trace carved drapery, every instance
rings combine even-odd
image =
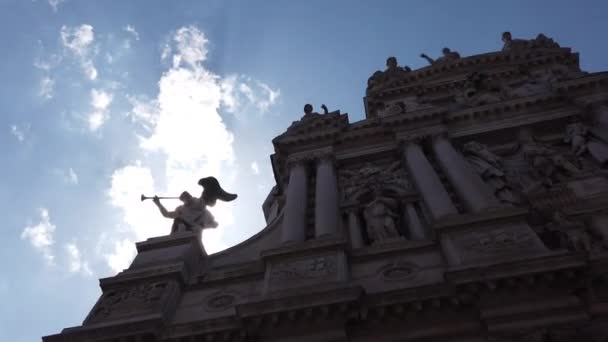
[[[432,142],[432,147],[438,162],[441,168],[454,188],[458,196],[464,203],[468,210],[475,212],[491,207],[495,207],[500,204],[488,187],[466,161],[460,152],[456,151],[445,134],[438,134],[433,137]]]
[[[325,235],[336,235],[339,220],[338,199],[338,193],[335,166],[332,155],[328,154],[322,156],[317,159],[316,172],[315,210],[315,235],[317,238]]]
[[[440,180],[432,166],[426,157],[417,141],[406,141],[404,148],[404,156],[408,172],[410,174],[414,184],[424,201],[433,219],[437,220],[442,217],[451,214],[456,214],[457,210],[451,200],[449,195],[443,186]]]
[[[360,220],[358,214],[358,209],[354,208],[347,209],[348,225],[349,237],[352,248],[359,248],[365,245],[362,234],[362,228]]]
[[[289,162],[289,181],[287,188],[285,210],[282,226],[282,242],[297,242],[304,241],[306,236],[306,218],[307,180],[308,176],[304,159],[295,159]]]

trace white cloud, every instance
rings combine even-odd
[[[114,171],[111,180],[111,186],[108,192],[110,203],[121,210],[124,224],[126,225],[128,236],[115,241],[111,244],[112,250],[104,255],[108,265],[113,271],[118,272],[128,267],[135,255],[134,242],[153,236],[167,235],[170,229],[171,222],[162,217],[153,203],[140,201],[140,194],[151,195],[155,193],[155,186],[150,168],[141,166],[141,162],[137,161],[133,164]]]
[[[109,194],[111,204],[121,209],[124,223],[130,233],[129,237],[114,241],[113,249],[106,257],[109,266],[116,271],[124,269],[133,257],[133,242],[153,236],[166,235],[170,232],[171,221],[163,218],[152,203],[140,203],[139,194],[151,195],[157,193],[176,195],[186,190],[198,196],[203,189],[195,183],[199,178],[209,175],[221,175],[222,186],[229,190],[234,178],[234,164],[233,138],[218,112],[222,98],[221,78],[202,66],[207,54],[207,39],[197,28],[190,26],[178,30],[163,53],[172,55],[173,63],[160,79],[158,96],[153,99],[128,97],[133,107],[129,114],[133,120],[147,128],[147,134],[140,137],[140,146],[145,157],[150,152],[160,153],[165,159],[164,168],[154,172],[165,179],[163,188],[156,188],[151,169],[138,162],[114,171]],[[222,203],[211,210],[220,224],[219,228],[204,232],[204,242],[208,253],[226,248],[221,238],[222,230],[234,222],[230,205]],[[163,201],[169,210],[181,203],[175,201]]]
[[[82,256],[79,249],[75,243],[69,243],[65,245],[65,249],[68,257],[68,269],[70,273],[77,273],[81,272],[85,275],[92,275],[92,272],[87,262],[83,260]]]
[[[11,132],[16,138],[19,142],[23,142],[25,139],[26,131],[30,130],[29,129],[29,125],[21,126],[15,125],[11,125],[10,128]]]
[[[51,223],[49,215],[48,209],[42,208],[40,210],[40,222],[35,225],[29,225],[24,228],[21,235],[21,239],[29,241],[31,245],[42,253],[45,259],[48,264],[54,264],[55,257],[51,249],[54,243],[53,235],[56,229],[55,225]]]
[[[116,273],[128,268],[131,262],[134,258],[136,254],[136,250],[134,244],[131,240],[127,239],[123,239],[115,242],[113,251],[110,253],[105,255],[106,261],[109,267]]]
[[[126,25],[128,26],[124,27],[124,30],[129,33],[132,34],[135,39],[135,40],[139,40],[140,38],[139,34],[132,25]]]
[[[92,45],[94,41],[94,33],[93,26],[86,24],[76,27],[62,26],[60,33],[61,39],[63,46],[77,58],[80,60],[81,66],[85,74],[90,80],[94,80],[97,78],[98,74],[91,57],[92,52]]]
[[[113,95],[110,93],[102,90],[92,89],[91,92],[91,101],[92,111],[88,115],[88,121],[89,129],[93,132],[98,130],[105,122],[109,117],[108,108],[111,103],[113,99]]]
[[[205,60],[208,51],[206,46],[208,41],[203,33],[194,26],[180,28],[176,33],[173,40],[176,45],[177,52],[173,55],[173,68],[178,68],[182,64],[196,69],[201,67],[200,63]]]
[[[62,178],[65,183],[72,185],[77,185],[79,181],[77,173],[71,167],[66,170],[58,168],[56,168],[52,169],[52,173]]]
[[[77,185],[78,183],[78,177],[74,170],[71,168],[69,168],[66,180],[67,181],[71,184]]]
[[[47,59],[43,59],[37,58],[35,59],[33,64],[36,68],[47,72],[49,71],[60,64],[63,58],[61,55],[57,54],[51,54]],[[40,42],[40,50],[44,50],[42,45]]]
[[[256,82],[261,89],[262,90],[256,105],[262,112],[267,112],[270,107],[276,103],[280,95],[280,89],[273,89],[266,84],[259,81]]]
[[[270,86],[260,81],[244,76],[230,75],[222,79],[220,84],[222,92],[222,104],[227,112],[234,113],[238,111],[245,110],[249,107],[253,106],[255,110],[265,113],[269,110],[272,105],[276,104],[280,96],[280,90],[271,88]]]
[[[208,41],[203,32],[192,26],[180,28],[167,42],[162,51],[161,60],[173,61],[159,79],[159,94],[153,99],[140,96],[127,96],[132,108],[127,115],[136,123],[146,129],[139,137],[142,161],[137,161],[114,171],[108,192],[110,203],[121,210],[123,224],[119,227],[124,235],[111,241],[105,253],[108,266],[116,272],[127,267],[135,254],[133,242],[154,236],[167,235],[173,222],[162,217],[152,202],[140,202],[139,195],[167,194],[173,197],[186,190],[198,196],[203,189],[195,183],[200,177],[216,175],[225,189],[231,191],[237,172],[233,145],[234,137],[226,126],[219,112],[221,107],[230,111],[245,106],[259,107],[260,101],[265,101],[262,107],[267,108],[278,100],[279,92],[254,79],[236,75],[221,77],[204,66],[208,50]],[[203,242],[208,252],[212,253],[227,247],[222,237],[223,232],[230,229],[234,221],[231,203],[220,203],[211,209],[220,225],[217,229],[204,230]],[[170,211],[181,202],[167,200],[162,202]],[[260,172],[257,163],[251,165],[253,172]],[[158,168],[158,156],[165,158]]]
[[[257,175],[260,173],[259,168],[259,166],[257,162],[252,162],[251,165],[251,169],[254,174]]]
[[[58,10],[59,5],[64,2],[66,1],[64,0],[48,0],[49,5],[51,6],[54,12],[57,12]]]
[[[49,77],[47,76],[41,79],[39,88],[39,96],[43,97],[45,99],[49,99],[53,98],[55,81]]]

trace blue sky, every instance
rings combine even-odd
[[[305,102],[348,112],[351,122],[364,118],[362,102],[367,78],[394,54],[401,64],[416,68],[426,64],[418,55],[423,51],[435,58],[445,45],[465,56],[501,49],[500,32],[510,30],[516,38],[530,38],[541,32],[581,53],[581,66],[588,71],[608,70],[606,38],[608,5],[606,1],[274,1],[152,1],[0,0],[0,38],[3,54],[0,89],[0,205],[4,210],[3,235],[0,245],[0,341],[32,341],[70,326],[79,325],[100,294],[97,278],[111,276],[128,265],[134,254],[133,242],[169,232],[171,222],[161,218],[152,203],[137,200],[141,193],[179,194],[183,189],[198,193],[197,178],[217,174],[227,190],[239,193],[239,200],[212,208],[221,227],[204,235],[205,246],[211,253],[236,244],[264,227],[261,203],[274,183],[268,157],[272,151],[271,139],[300,117]]]

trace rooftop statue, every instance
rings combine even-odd
[[[313,106],[310,104],[305,104],[304,109],[304,116],[319,115],[321,114],[317,112],[313,112]],[[329,114],[329,112],[327,106],[324,104],[322,104],[321,107],[323,110],[323,114]]]
[[[528,40],[522,39],[513,39],[511,33],[508,31],[502,33],[502,40],[504,44],[502,50],[503,51],[517,50],[529,48],[558,48],[561,46],[552,39],[547,37],[543,34],[538,34],[536,38]]]
[[[174,219],[171,234],[178,232],[191,231],[199,233],[206,228],[216,228],[218,224],[211,213],[207,210],[207,206],[214,206],[218,200],[228,202],[237,198],[237,195],[229,193],[223,190],[215,177],[207,177],[199,179],[198,184],[204,188],[200,198],[194,197],[185,190],[178,198],[184,203],[172,211],[168,211],[159,201],[163,198],[176,198],[174,197],[163,197],[155,196],[151,197],[164,217]],[[144,200],[150,198],[142,195],[141,199]]]
[[[412,71],[410,67],[407,66],[401,67],[398,64],[396,57],[390,56],[392,57],[387,58],[386,65],[387,68],[383,71],[376,71],[368,80],[368,91],[376,87],[380,84],[395,78],[403,75]]]
[[[440,57],[434,60],[423,53],[419,57],[423,58],[428,61],[429,64],[433,65],[460,59],[460,56],[458,52],[452,51],[448,48],[446,47],[442,49],[442,57]]]

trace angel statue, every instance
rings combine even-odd
[[[200,198],[192,196],[189,192],[185,191],[178,197],[158,197],[160,196],[147,197],[142,195],[141,200],[152,198],[163,216],[174,220],[173,225],[171,230],[171,234],[178,232],[190,231],[200,233],[206,228],[216,228],[218,224],[211,213],[207,210],[207,206],[214,206],[218,200],[228,202],[237,198],[237,195],[229,193],[222,189],[218,181],[215,177],[207,177],[199,179],[198,184],[204,188]],[[181,200],[183,204],[177,207],[172,211],[168,211],[159,200],[163,198],[173,198]]]

